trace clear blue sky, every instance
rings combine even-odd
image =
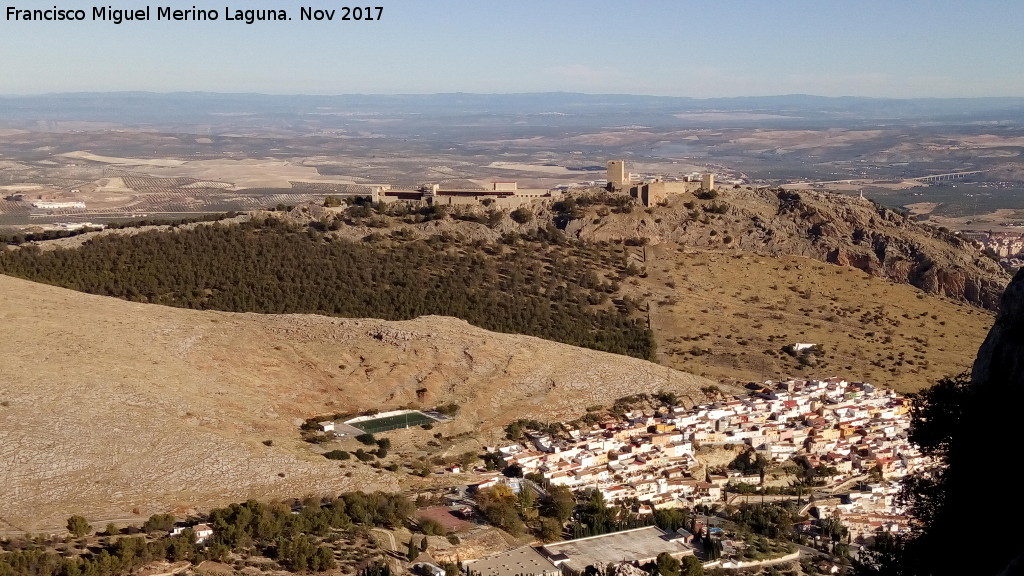
[[[218,22],[17,22],[6,19],[7,8],[53,8],[54,1],[0,0],[0,94],[120,90],[251,92],[293,94],[574,91],[711,97],[802,93],[831,96],[929,97],[1024,96],[1024,2],[1017,0],[838,0],[636,0],[629,2],[566,0],[364,0],[364,4],[384,6],[381,22],[299,22],[299,6],[339,9],[345,0],[173,0],[150,4],[155,19],[157,6],[215,8],[223,14]],[[294,21],[248,24],[223,20],[224,8],[284,8]],[[59,6],[90,10],[91,6],[144,7],[148,3],[131,0],[122,3],[85,0],[56,0]]]

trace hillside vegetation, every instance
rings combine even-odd
[[[968,367],[994,316],[980,306],[1005,274],[973,247],[947,232],[915,224],[897,213],[860,200],[826,194],[730,189],[712,195],[673,197],[667,205],[644,209],[622,194],[586,193],[508,213],[491,207],[417,207],[336,201],[337,208],[307,205],[271,213],[255,213],[239,226],[205,225],[166,231],[103,231],[0,254],[0,271],[93,293],[194,308],[264,312],[312,312],[351,317],[412,318],[422,314],[453,315],[490,330],[521,333],[643,358],[716,379],[751,380],[840,375],[912,392]],[[794,354],[795,343],[819,344],[813,352]],[[911,284],[908,271],[930,282]],[[802,215],[818,219],[809,225]]]
[[[77,249],[42,251],[34,247],[0,253],[0,272],[81,291],[137,301],[200,309],[266,313],[308,313],[401,320],[432,314],[457,317],[489,330],[532,335],[575,345],[648,359],[653,358],[654,340],[634,301],[619,296],[620,282],[635,271],[622,247],[567,240],[560,231],[540,229],[529,236],[514,235],[497,242],[458,242],[444,235],[414,240],[401,233],[378,235],[370,242],[346,240],[276,218],[266,218],[229,226],[217,225],[168,232],[152,231],[131,236],[109,235],[91,239]]]
[[[323,458],[333,446],[313,446],[300,441],[297,428],[307,417],[369,410],[458,404],[462,411],[438,433],[460,437],[460,452],[495,441],[504,425],[521,417],[546,422],[580,417],[583,407],[609,403],[619,397],[668,389],[699,399],[710,381],[624,355],[638,356],[714,378],[749,379],[840,375],[912,391],[967,367],[993,316],[985,310],[845,265],[814,259],[816,253],[770,254],[774,250],[812,245],[800,239],[763,242],[741,232],[746,212],[725,197],[643,209],[615,197],[539,207],[518,219],[441,211],[391,217],[357,205],[317,217],[312,210],[255,215],[241,225],[212,224],[177,230],[82,235],[79,248],[12,247],[0,255],[3,272],[123,299],[93,296],[0,276],[1,313],[9,350],[0,368],[0,412],[8,423],[0,458],[17,464],[0,469],[0,482],[18,496],[0,504],[0,531],[60,525],[71,509],[97,521],[137,517],[180,507],[367,487],[390,489],[420,481],[402,467],[437,455],[428,432],[402,431],[385,468]],[[517,331],[618,353],[611,355],[525,336],[496,334],[460,321],[428,314],[450,314],[495,331]],[[937,232],[930,242],[950,247],[950,259],[970,260],[972,254]],[[419,319],[400,322],[289,314],[294,313]],[[796,341],[820,345],[808,354],[790,353]],[[272,315],[189,310],[183,308],[268,312]]]

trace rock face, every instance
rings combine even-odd
[[[1002,296],[999,312],[993,326],[980,349],[972,371],[971,384],[977,397],[974,414],[962,424],[969,432],[951,448],[949,473],[952,489],[958,491],[957,497],[950,499],[954,513],[968,523],[974,511],[973,504],[977,495],[976,472],[1000,465],[999,454],[1017,448],[1020,437],[1021,402],[1024,398],[1024,269],[1014,277]],[[1012,498],[999,505],[999,512],[992,526],[993,568],[1005,567],[1000,573],[1006,575],[1024,575],[1024,543],[1020,538],[1020,518],[1024,517],[1024,499]]]
[[[1009,279],[1009,275],[968,241],[947,231],[918,223],[895,211],[863,199],[816,191],[782,192],[767,190],[726,189],[718,192],[718,197],[710,202],[687,196],[672,197],[667,206],[657,206],[645,211],[594,218],[592,214],[570,222],[565,230],[581,238],[593,240],[622,240],[632,238],[647,238],[653,243],[669,241],[696,248],[742,250],[773,256],[788,254],[808,257],[840,265],[855,267],[873,275],[917,287],[927,292],[952,298],[990,309],[996,309],[1003,289]]]
[[[929,573],[942,574],[1020,574],[1024,563],[1024,542],[1020,537],[1020,518],[1024,517],[1024,500],[1015,496],[998,499],[998,512],[983,520],[986,553],[982,555],[946,555],[944,551],[961,544],[965,527],[970,531],[979,525],[978,504],[984,500],[983,492],[1000,486],[991,471],[1016,469],[1004,456],[1016,452],[1020,437],[1021,402],[1024,398],[1024,270],[1016,275],[1002,296],[999,313],[989,334],[979,350],[972,372],[970,384],[959,406],[948,406],[947,411],[959,415],[951,432],[946,457],[947,467],[935,489],[925,492],[927,505],[922,508],[928,521],[919,542],[924,563],[935,562]]]
[[[1021,270],[1007,287],[1001,299],[1000,311],[991,330],[982,345],[972,371],[972,384],[979,387],[996,388],[1001,392],[1018,394],[1024,390],[1024,270]]]
[[[1014,277],[1002,296],[999,313],[991,330],[980,348],[972,372],[971,385],[977,397],[974,414],[962,424],[969,432],[951,448],[949,473],[952,489],[957,491],[951,500],[953,512],[966,522],[974,511],[973,504],[977,495],[976,472],[1000,465],[998,450],[1003,452],[1017,448],[1021,436],[1019,423],[1021,402],[1024,398],[1024,269]],[[1012,498],[999,505],[999,513],[993,522],[991,546],[993,550],[991,568],[1003,568],[1000,575],[1024,575],[1024,543],[1020,538],[1019,518],[1024,517],[1024,499]]]

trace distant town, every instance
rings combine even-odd
[[[1006,268],[1017,269],[1024,265],[1024,233],[1006,232],[995,232],[965,231],[960,234],[966,238],[980,244],[986,254],[1000,262]]]
[[[542,477],[545,484],[599,492],[607,503],[633,503],[633,512],[642,517],[666,509],[711,510],[726,504],[800,499],[804,503],[801,511],[814,513],[796,529],[809,534],[821,533],[821,524],[838,521],[846,530],[849,542],[864,543],[881,531],[898,534],[909,530],[907,515],[895,500],[899,478],[927,470],[933,462],[908,441],[910,400],[890,391],[836,377],[823,380],[793,379],[750,386],[750,395],[725,397],[711,403],[651,411],[628,411],[619,418],[606,418],[588,427],[570,428],[556,438],[541,431],[524,430],[523,441],[495,448],[505,465],[528,478]],[[746,470],[726,468],[714,471],[698,461],[697,454],[716,448],[734,448],[748,453]],[[528,555],[532,574],[557,573],[557,565],[568,560],[549,544]],[[502,570],[514,556],[527,554],[519,550],[482,560],[484,576],[515,576],[516,569]],[[766,470],[788,465],[809,482],[775,479]],[[478,490],[509,483],[518,491],[522,481],[503,475],[495,475],[476,486]],[[685,547],[695,534],[683,530],[661,539]],[[706,566],[738,567],[735,562],[706,559]],[[727,553],[743,544],[726,540]],[[693,554],[692,547],[674,551]],[[706,523],[701,527],[706,534],[712,525]]]

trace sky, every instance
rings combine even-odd
[[[339,22],[345,0],[168,0],[161,2],[82,0],[0,0],[0,95],[90,91],[197,91],[281,94],[508,93],[553,91],[710,97],[810,94],[826,96],[913,97],[1024,96],[1024,42],[1020,35],[1024,4],[1019,0],[839,0],[635,0],[631,2],[596,0],[374,0],[366,5],[383,7],[381,20]],[[85,9],[86,22],[23,22],[8,18],[8,9],[51,9],[55,7]],[[155,22],[157,7],[216,9],[221,18],[214,22]],[[149,5],[153,21],[116,23],[91,20],[93,6],[138,10]],[[292,21],[245,23],[225,20],[224,12],[238,9],[284,9]],[[301,22],[299,8],[336,10],[336,21]]]

